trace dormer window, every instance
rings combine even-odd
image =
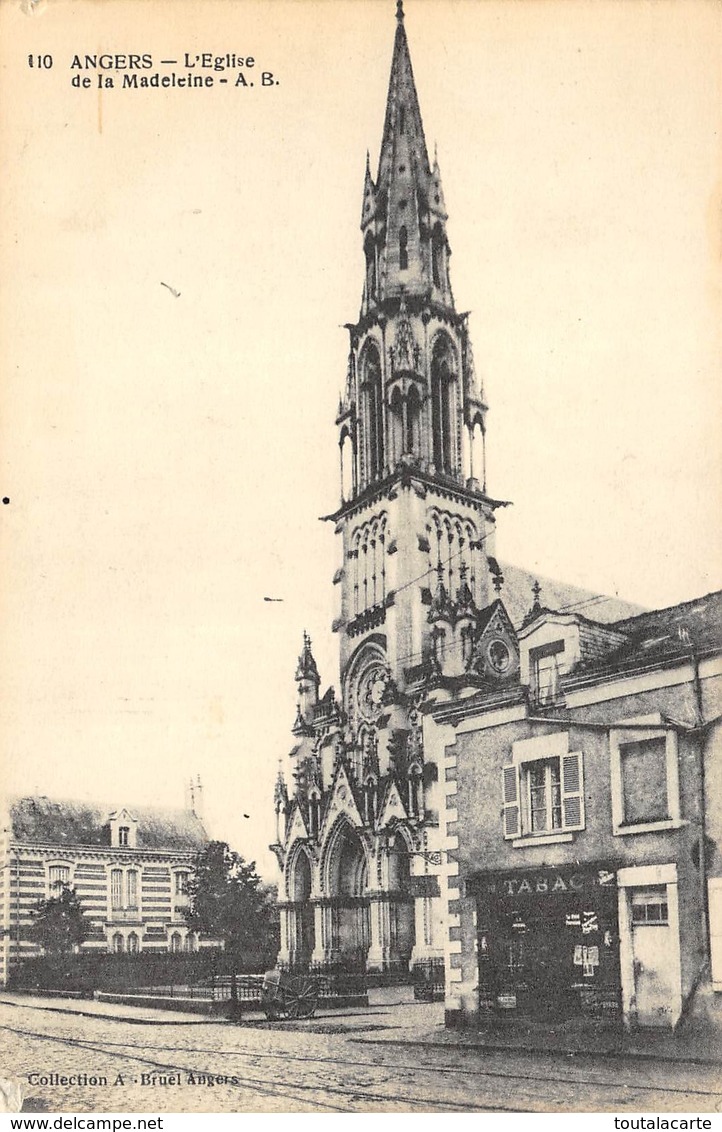
[[[113,812],[109,816],[110,843],[112,847],[128,849],[135,849],[137,842],[137,819],[126,809]]]
[[[560,691],[560,675],[561,657],[565,650],[564,640],[551,642],[529,651],[531,689],[534,699],[541,704],[550,703],[556,699]]]

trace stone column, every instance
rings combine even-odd
[[[384,893],[369,893],[370,935],[370,943],[366,965],[368,971],[379,971],[388,969],[391,951],[390,910],[388,895]]]
[[[292,958],[292,927],[291,918],[293,914],[291,908],[288,903],[280,902],[278,904],[280,919],[280,949],[277,959],[277,963],[285,966],[290,965]]]
[[[337,911],[332,901],[326,898],[318,898],[312,901],[314,905],[314,922],[315,938],[314,949],[311,959],[311,963],[323,966],[338,961],[337,928],[333,921]]]

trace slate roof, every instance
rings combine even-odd
[[[609,624],[609,628],[625,634],[628,639],[623,645],[606,656],[579,666],[563,682],[565,687],[572,686],[576,678],[583,679],[606,671],[621,672],[655,667],[678,659],[688,659],[692,648],[698,656],[704,656],[722,649],[722,591],[717,591],[699,598],[661,609],[650,611]]]
[[[202,848],[209,841],[200,818],[188,811],[126,805],[108,805],[83,801],[51,798],[38,795],[10,799],[8,808],[13,839],[21,842],[63,845],[110,846],[108,819],[110,814],[125,809],[137,820],[137,848],[194,851]]]
[[[577,613],[602,624],[609,624],[634,617],[644,612],[644,607],[622,600],[614,596],[601,595],[567,583],[525,570],[512,564],[499,561],[504,580],[500,596],[515,627],[520,628],[533,603],[532,587],[537,580],[541,588],[541,605],[551,611]]]

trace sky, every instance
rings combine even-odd
[[[0,557],[3,636],[0,653],[3,780],[10,791],[182,807],[188,777],[201,775],[209,834],[228,841],[274,880],[272,784],[292,745],[295,664],[304,628],[311,634],[324,686],[338,683],[332,578],[339,556],[331,524],[318,522],[339,503],[338,451],[333,422],[346,371],[347,324],[359,315],[363,266],[359,223],[366,150],[378,158],[395,24],[393,0],[58,1],[27,14],[15,2],[0,0],[0,334],[3,370],[0,433]],[[655,608],[718,589],[721,554],[719,445],[721,182],[720,156],[722,9],[710,0],[405,0],[406,24],[427,140],[438,145],[452,251],[451,272],[457,310],[469,310],[476,363],[488,396],[488,490],[513,504],[498,519],[497,556],[522,567]],[[73,54],[150,52],[156,60],[206,52],[256,58],[254,88],[127,90],[73,87]],[[53,68],[29,67],[28,57],[48,54]],[[260,87],[260,70],[272,71],[278,86]]]

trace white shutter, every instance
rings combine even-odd
[[[502,769],[503,780],[502,784],[503,794],[503,825],[504,837],[508,839],[519,837],[521,832],[519,794],[519,775],[517,766],[510,764]]]
[[[583,765],[582,752],[573,752],[561,756],[561,784],[562,822],[564,830],[583,829],[585,825],[584,800]]]

